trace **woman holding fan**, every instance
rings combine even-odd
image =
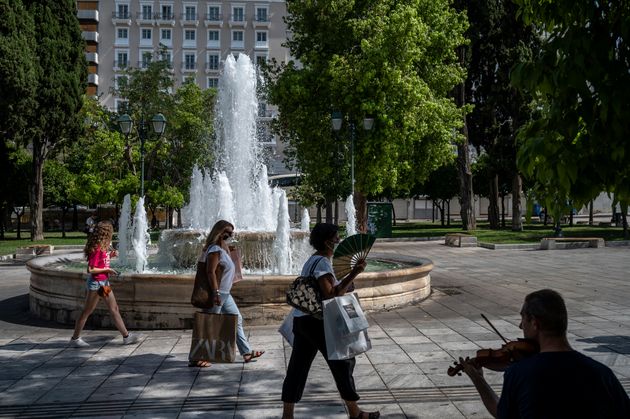
[[[294,335],[293,347],[282,390],[283,412],[283,419],[293,419],[295,404],[301,399],[311,365],[318,351],[322,353],[327,362],[335,381],[338,390],[346,405],[351,418],[370,419],[376,419],[380,417],[380,412],[363,412],[358,406],[359,395],[357,394],[353,376],[354,367],[356,362],[354,358],[343,360],[328,360],[325,338],[323,320],[294,309],[293,331]],[[311,275],[317,278],[323,300],[344,295],[355,279],[365,268],[366,264],[365,260],[358,261],[347,276],[340,280],[336,279],[330,260],[339,241],[338,226],[333,224],[317,223],[311,232],[310,237],[310,243],[317,251],[307,260],[300,275],[305,276]]]

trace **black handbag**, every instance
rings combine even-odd
[[[314,276],[314,270],[324,257],[322,256],[313,266],[308,276],[301,276],[297,277],[287,290],[286,295],[287,304],[305,313],[320,319],[322,318],[322,296],[318,281]]]

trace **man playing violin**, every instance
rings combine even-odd
[[[509,365],[504,374],[504,381],[500,399],[488,384],[483,375],[482,369],[473,360],[459,358],[462,369],[471,379],[478,391],[486,408],[496,418],[607,418],[630,418],[630,399],[614,373],[606,366],[572,349],[567,339],[567,310],[563,299],[559,293],[548,288],[527,295],[521,310],[521,322],[519,326],[523,331],[524,337],[537,342],[541,352]]]

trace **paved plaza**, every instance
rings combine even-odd
[[[365,410],[380,410],[384,418],[490,418],[467,376],[449,377],[445,372],[455,357],[473,356],[479,348],[499,348],[502,342],[479,315],[483,312],[507,339],[521,337],[519,311],[525,294],[541,288],[552,288],[561,292],[567,301],[570,342],[574,348],[610,366],[628,391],[630,387],[630,247],[615,247],[545,251],[533,250],[492,250],[481,248],[449,248],[439,241],[426,242],[377,242],[373,252],[409,255],[431,259],[435,265],[432,275],[432,295],[421,303],[391,311],[370,315],[370,333],[373,349],[357,358],[355,378],[361,399],[360,404]],[[278,326],[246,327],[253,348],[268,351],[256,362],[213,365],[204,369],[186,367],[191,337],[191,330],[142,331],[143,337],[139,343],[123,347],[120,336],[114,330],[86,330],[82,336],[92,346],[84,349],[67,348],[66,344],[72,332],[70,327],[32,319],[28,314],[28,272],[23,265],[3,262],[0,266],[0,417],[116,417],[178,418],[199,417],[236,418],[281,417],[280,394],[290,348],[276,331]],[[304,398],[295,411],[298,418],[346,418],[347,414],[323,359],[318,355],[310,374]],[[488,380],[500,391],[501,373],[487,372]]]

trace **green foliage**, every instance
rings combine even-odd
[[[269,101],[279,107],[279,118],[274,126],[288,146],[288,157],[304,172],[303,186],[333,197],[344,196],[349,192],[349,183],[336,179],[348,179],[350,125],[355,124],[356,189],[366,194],[376,195],[385,190],[409,190],[414,184],[425,179],[431,171],[452,159],[451,144],[454,129],[461,124],[461,112],[447,95],[464,76],[455,54],[456,47],[464,43],[465,17],[455,12],[446,0],[380,1],[329,0],[318,2],[287,1],[287,25],[293,36],[287,43],[292,55],[300,61],[300,67],[293,63],[274,65],[266,71]],[[332,133],[330,113],[334,109],[345,114],[345,122],[337,140]],[[375,122],[373,130],[365,133],[360,122],[367,116],[374,116]]]
[[[621,199],[630,199],[630,143],[627,139],[630,133],[627,117],[630,112],[630,47],[627,41],[630,35],[630,1],[624,0],[594,2],[589,0],[560,0],[552,2],[517,0],[524,22],[531,22],[547,32],[542,48],[531,60],[518,66],[512,79],[524,89],[541,96],[541,114],[521,132],[522,146],[519,152],[519,167],[535,179],[548,194],[548,199],[562,207],[569,197],[576,206],[584,205],[604,190],[613,192]]]
[[[35,33],[33,19],[25,8],[21,0],[0,0],[0,63],[0,115],[0,138],[5,141],[18,135],[30,124],[28,116],[29,110],[35,107],[37,86],[37,61],[35,53]]]
[[[126,73],[126,77],[120,79],[117,95],[129,100],[128,107],[120,112],[127,112],[137,125],[143,120],[147,123],[156,113],[162,113],[168,122],[165,132],[158,140],[149,125],[146,126],[145,189],[150,205],[163,205],[179,209],[187,197],[193,165],[210,168],[215,158],[212,149],[215,89],[202,90],[192,82],[184,83],[173,95],[174,80],[166,60],[158,60],[150,63],[146,69],[129,69]],[[126,140],[126,158],[129,169],[139,177],[140,154],[133,144],[139,144],[137,128]]]

